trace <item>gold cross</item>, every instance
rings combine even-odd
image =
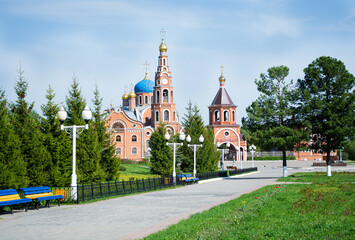
[[[220,68],[221,68],[221,75],[223,75],[223,70],[224,66],[222,64]]]
[[[166,31],[163,29],[161,29],[160,34],[161,32],[162,39],[164,39]]]

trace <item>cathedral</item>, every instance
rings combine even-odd
[[[116,155],[122,159],[139,160],[149,156],[149,141],[152,134],[157,127],[163,122],[167,130],[172,134],[176,134],[183,131],[182,127],[179,123],[179,118],[174,101],[174,90],[172,78],[168,63],[167,48],[163,38],[159,48],[158,64],[154,81],[149,80],[146,72],[144,79],[139,82],[134,86],[129,93],[125,92],[122,98],[122,105],[115,107],[111,106],[106,117],[106,123],[114,141],[116,150]],[[239,125],[236,124],[236,107],[229,96],[225,88],[225,78],[222,73],[219,79],[220,87],[209,109],[209,126],[213,129],[216,144],[225,144],[228,142],[229,150],[226,155],[229,159],[246,160],[246,139],[240,134]]]

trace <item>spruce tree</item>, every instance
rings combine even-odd
[[[50,155],[43,144],[44,140],[43,134],[39,130],[40,123],[36,114],[32,111],[34,103],[29,104],[26,99],[28,84],[23,75],[23,71],[20,67],[19,74],[19,78],[15,86],[15,91],[17,95],[17,101],[11,105],[12,116],[12,122],[14,126],[14,129],[21,142],[20,147],[27,169],[27,173],[31,186],[46,185],[50,185],[50,173],[52,164]]]
[[[173,171],[173,155],[172,151],[169,146],[166,145],[166,141],[164,137],[165,131],[164,125],[160,125],[153,133],[151,136],[149,146],[150,144],[151,152],[151,158],[150,160],[152,164],[151,167],[151,171],[153,174],[166,175],[171,175]]]
[[[92,102],[94,106],[93,117],[93,126],[98,139],[99,144],[102,150],[101,153],[101,159],[100,164],[102,168],[105,173],[105,177],[107,181],[119,179],[120,159],[115,156],[115,149],[112,140],[108,131],[105,125],[105,115],[102,111],[102,98],[100,95],[97,85],[96,84],[94,94],[94,98]]]
[[[29,183],[27,176],[27,172],[26,165],[22,156],[20,146],[20,142],[18,136],[14,133],[12,124],[9,119],[9,110],[7,105],[7,101],[5,97],[5,92],[2,90],[0,90],[0,174],[0,189],[15,188],[26,187]]]
[[[41,129],[44,135],[44,144],[51,155],[52,163],[50,178],[51,186],[66,186],[70,185],[71,172],[72,168],[72,158],[71,151],[72,147],[70,139],[67,135],[65,131],[60,131],[60,123],[56,116],[56,115],[59,110],[59,106],[53,100],[55,96],[53,89],[49,86],[47,93],[45,96],[47,100],[47,103],[41,106],[43,116],[42,120]]]
[[[98,137],[93,128],[93,123],[94,122],[90,121],[88,130],[84,130],[80,135],[77,140],[76,149],[77,168],[78,182],[81,183],[105,180],[105,175],[100,165],[101,157],[101,147],[99,143]],[[66,106],[68,117],[67,123],[70,125],[85,125],[85,122],[82,118],[82,112],[86,106],[86,102],[82,95],[78,80],[74,74],[73,80],[69,94],[66,98]]]
[[[299,109],[299,117],[310,123],[312,136],[311,148],[323,151],[327,153],[327,175],[331,177],[330,164],[330,154],[331,150],[335,150],[341,147],[344,140],[348,137],[354,136],[355,129],[354,125],[355,113],[355,78],[346,68],[343,62],[331,57],[323,56],[315,60],[304,69],[305,74],[304,79],[299,79],[297,84],[300,90]]]
[[[219,154],[214,144],[214,138],[213,133],[211,129],[205,127],[201,116],[200,111],[196,105],[193,106],[190,100],[186,109],[187,113],[185,115],[183,119],[182,125],[184,126],[186,135],[190,135],[191,139],[190,144],[201,144],[199,141],[199,137],[202,135],[205,139],[202,145],[202,147],[197,149],[196,156],[196,166],[197,172],[205,172],[217,170],[218,166]],[[193,172],[193,160],[194,154],[192,149],[188,147],[185,141],[184,144],[179,150],[183,155],[181,167],[184,172]]]

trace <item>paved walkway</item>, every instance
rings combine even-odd
[[[27,212],[17,211],[13,214],[0,214],[0,239],[108,239],[134,239],[143,237],[160,230],[183,219],[188,218],[191,214],[203,211],[266,185],[273,184],[277,178],[282,176],[281,161],[276,162],[256,162],[255,166],[259,167],[259,173],[200,184],[174,189],[129,196],[84,205],[54,206],[49,209],[31,210]],[[300,171],[326,170],[324,168],[311,168],[311,162],[289,161],[289,174]],[[345,168],[354,172],[355,165]],[[249,167],[252,163],[243,163],[243,168]],[[235,163],[239,168],[241,163]],[[339,169],[344,172],[344,167]]]

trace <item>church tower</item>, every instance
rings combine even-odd
[[[166,124],[166,128],[171,131],[172,134],[175,134],[179,132],[179,127],[178,118],[176,109],[176,105],[174,102],[174,89],[172,83],[172,78],[171,73],[169,70],[167,51],[167,46],[165,45],[164,38],[162,38],[162,41],[159,47],[160,54],[158,58],[158,62],[157,71],[155,74],[155,84],[153,94],[153,103],[151,104],[152,118],[152,125],[155,129],[162,123]]]
[[[240,160],[246,160],[246,155],[247,149],[246,140],[240,132],[240,126],[236,122],[236,110],[237,106],[233,102],[228,93],[225,87],[225,83],[226,79],[223,75],[223,67],[222,65],[221,75],[219,79],[220,87],[218,91],[209,108],[209,125],[213,130],[216,144],[222,144],[230,143],[229,151],[227,155],[230,160],[234,158],[239,161]]]

